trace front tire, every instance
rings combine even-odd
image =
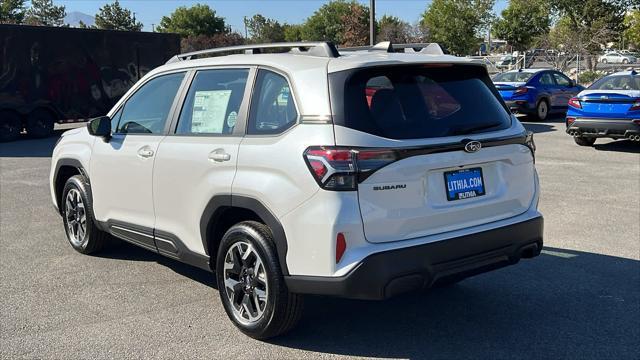
[[[104,248],[110,240],[110,235],[102,231],[95,226],[90,188],[84,176],[80,175],[75,175],[68,179],[64,187],[60,204],[65,228],[68,241],[75,250],[83,254],[89,254],[97,252]]]
[[[596,140],[596,138],[594,137],[574,137],[574,140],[577,145],[582,146],[593,146]]]
[[[624,64],[628,64],[629,60],[628,62],[628,59],[623,59],[622,62]]]
[[[536,111],[534,117],[535,115],[536,120],[540,121],[544,121],[548,117],[549,107],[548,101],[544,99],[540,99],[542,100],[539,100],[536,106]]]
[[[227,314],[237,328],[245,334],[256,339],[265,339],[281,335],[294,327],[302,316],[303,299],[302,295],[290,293],[285,284],[274,246],[273,237],[269,228],[263,224],[253,221],[246,221],[235,225],[228,230],[221,241],[218,251],[216,265],[216,276],[220,298]]]
[[[602,64],[607,64],[607,59],[605,58],[604,57],[601,61]]]

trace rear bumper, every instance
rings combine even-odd
[[[384,299],[402,293],[432,286],[436,282],[453,277],[462,278],[489,271],[497,268],[516,263],[522,258],[528,258],[538,256],[543,246],[543,217],[537,217],[530,220],[495,229],[432,243],[374,254],[366,258],[347,275],[340,277],[288,276],[284,278],[290,291],[297,293],[328,295],[350,298],[375,300]]]
[[[640,124],[634,123],[634,119],[610,119],[588,118],[576,118],[573,123],[567,125],[566,132],[573,135],[587,137],[599,137],[622,138],[627,138],[632,135],[636,135],[640,134]]]
[[[526,100],[507,100],[509,101],[505,101],[505,103],[512,112],[526,114],[533,113],[535,109],[535,106],[533,106]]]

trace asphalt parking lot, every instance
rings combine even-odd
[[[48,184],[51,150],[57,139],[26,140],[0,145],[0,358],[314,358],[318,357],[431,358],[566,358],[639,359],[640,349],[640,147],[627,141],[599,140],[594,148],[578,147],[566,133],[560,119],[525,125],[536,134],[538,169],[542,186],[540,207],[545,217],[545,251],[540,257],[465,281],[455,286],[374,303],[315,297],[308,298],[303,322],[290,334],[268,342],[255,341],[238,333],[225,315],[210,274],[125,244],[94,257],[75,253],[67,243],[61,221],[51,205]]]

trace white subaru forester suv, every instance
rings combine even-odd
[[[543,247],[543,219],[537,208],[539,192],[532,137],[509,111],[490,80],[485,67],[470,60],[442,54],[438,46],[396,46],[386,43],[364,50],[340,51],[329,42],[239,46],[179,55],[150,72],[132,87],[106,116],[94,119],[86,127],[65,132],[53,152],[50,179],[52,201],[62,216],[68,240],[74,249],[85,254],[97,252],[115,237],[157,253],[214,272],[222,304],[234,324],[247,335],[264,340],[291,329],[301,317],[303,293],[362,299],[382,299],[414,290],[445,284],[538,255]]]

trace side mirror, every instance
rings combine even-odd
[[[107,116],[101,116],[90,120],[87,126],[89,134],[103,138],[103,141],[108,142],[111,137],[111,119]]]

